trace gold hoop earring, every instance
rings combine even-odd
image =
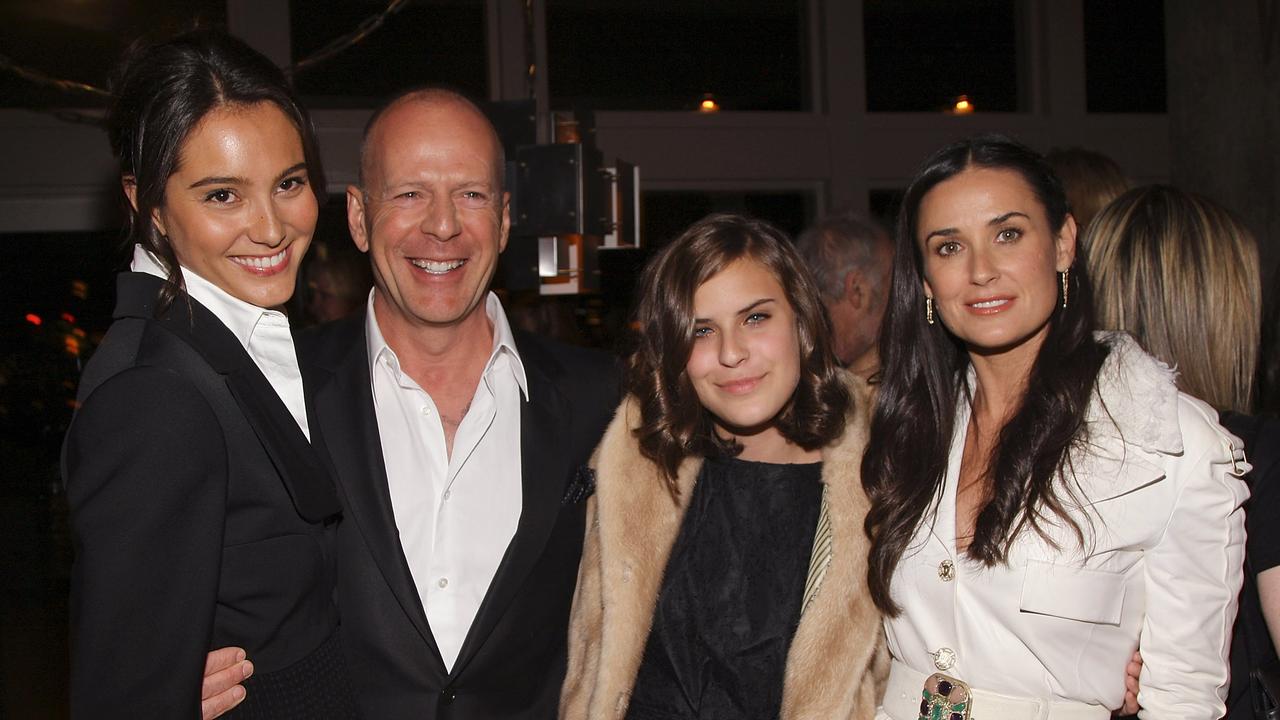
[[[1062,298],[1062,308],[1064,309],[1068,307],[1069,285],[1069,269],[1061,272]]]
[[[926,320],[929,325],[935,325],[933,297],[926,296]]]

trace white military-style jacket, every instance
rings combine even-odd
[[[1071,476],[1064,479],[1076,497],[1066,505],[1085,533],[1084,545],[1061,522],[1050,530],[1057,547],[1028,530],[1016,540],[1007,564],[985,569],[955,550],[955,493],[970,411],[967,401],[959,402],[947,471],[934,514],[924,520],[892,579],[891,592],[904,611],[885,623],[892,657],[925,674],[943,670],[977,688],[1011,695],[1119,707],[1123,698],[1126,661],[1140,644],[1144,660],[1139,699],[1145,718],[1222,718],[1229,675],[1227,655],[1241,581],[1245,532],[1241,505],[1249,494],[1241,477],[1247,470],[1240,441],[1220,427],[1213,408],[1176,390],[1174,372],[1147,354],[1127,335],[1109,332],[1100,337],[1111,346],[1087,414],[1086,441],[1070,454]]]

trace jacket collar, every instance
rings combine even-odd
[[[1162,479],[1165,473],[1161,456],[1180,454],[1183,450],[1181,429],[1178,417],[1178,392],[1175,372],[1147,353],[1127,333],[1107,331],[1094,334],[1096,339],[1108,346],[1109,352],[1100,369],[1085,414],[1084,440],[1069,451],[1072,497],[1065,499],[1070,506],[1085,507],[1121,496]],[[963,389],[958,405],[950,463],[958,464],[963,445],[968,413]],[[934,534],[952,532],[946,520],[938,519]],[[969,387],[973,387],[974,373],[971,365],[968,370]]]
[[[257,306],[237,298],[187,267],[180,266],[179,270],[188,296],[213,314],[236,338],[240,345],[251,353],[251,341],[264,318],[276,318],[287,323],[287,316],[281,311]],[[141,245],[135,245],[131,268],[134,272],[146,274],[167,281],[167,272],[158,259]]]
[[[117,302],[113,315],[114,319],[133,318],[145,319],[158,323],[196,349],[215,371],[224,374],[239,370],[252,362],[234,335],[215,315],[180,288],[176,288],[174,300],[162,314],[157,315],[158,295],[163,287],[174,287],[165,280],[148,274],[133,272],[119,274],[117,281]]]
[[[331,477],[274,389],[231,332],[207,309],[180,289],[169,307],[157,317],[155,313],[158,294],[168,281],[145,274],[128,272],[120,275],[117,282],[118,298],[114,315],[117,319],[138,318],[156,322],[198,352],[216,373],[223,375],[228,389],[269,455],[291,498],[299,515],[310,522],[319,522],[341,511]]]
[[[600,675],[591,694],[588,718],[608,715],[630,693],[642,656],[666,564],[684,517],[702,462],[698,458],[687,459],[677,471],[678,498],[672,499],[656,465],[642,455],[632,432],[641,419],[637,399],[625,398],[591,462],[598,474],[593,527],[588,531],[599,536],[599,581],[604,625],[599,629]],[[854,401],[843,436],[823,451],[824,510],[815,539],[806,586],[802,617],[789,652],[784,685],[783,718],[848,715],[847,708],[832,713],[825,696],[814,688],[856,685],[879,647],[880,620],[866,588],[868,542],[863,527],[869,504],[861,486],[860,465],[867,436],[869,391],[863,382],[848,375]],[[574,603],[596,601],[578,596]]]
[[[1099,333],[1098,339],[1110,346],[1110,352],[1100,369],[1092,398],[1086,412],[1086,442],[1071,451],[1071,470],[1078,494],[1073,504],[1088,506],[1109,500],[1162,480],[1165,476],[1163,456],[1182,454],[1183,449],[1181,428],[1178,418],[1178,392],[1173,371],[1145,352],[1125,333]]]
[[[500,300],[491,290],[485,298],[484,311],[491,325],[493,337],[491,353],[481,376],[488,376],[499,357],[505,355],[508,360],[508,367],[525,400],[530,398],[527,374],[511,327]],[[374,309],[375,289],[371,290],[366,304],[365,319],[365,337],[369,368],[376,367],[379,360],[385,355],[390,362],[394,372],[399,378],[401,371],[399,358],[394,349],[389,346],[383,334]]]

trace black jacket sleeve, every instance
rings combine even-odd
[[[199,717],[201,680],[215,612],[226,505],[227,452],[223,432],[209,403],[191,383],[172,370],[135,366],[109,378],[85,399],[69,431],[64,452],[64,468],[76,555],[72,576],[72,636],[71,706],[73,717]]]

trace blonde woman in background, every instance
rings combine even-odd
[[[1252,669],[1276,661],[1275,642],[1280,635],[1280,518],[1275,448],[1280,447],[1280,421],[1251,416],[1260,335],[1261,297],[1258,251],[1254,237],[1223,208],[1205,198],[1167,186],[1145,186],[1126,192],[1099,214],[1085,239],[1101,328],[1126,330],[1150,353],[1176,369],[1179,390],[1204,400],[1219,410],[1221,423],[1245,442],[1246,453],[1254,468],[1249,477],[1252,493],[1247,509],[1246,577],[1232,647],[1232,675],[1228,718],[1253,718],[1249,674]]]
[[[1153,185],[1132,189],[1103,210],[1085,240],[1101,328],[1127,330],[1153,355],[1178,369],[1178,388],[1222,410],[1250,412],[1260,336],[1261,292],[1257,244],[1251,234],[1222,208],[1205,198],[1167,186]]]

